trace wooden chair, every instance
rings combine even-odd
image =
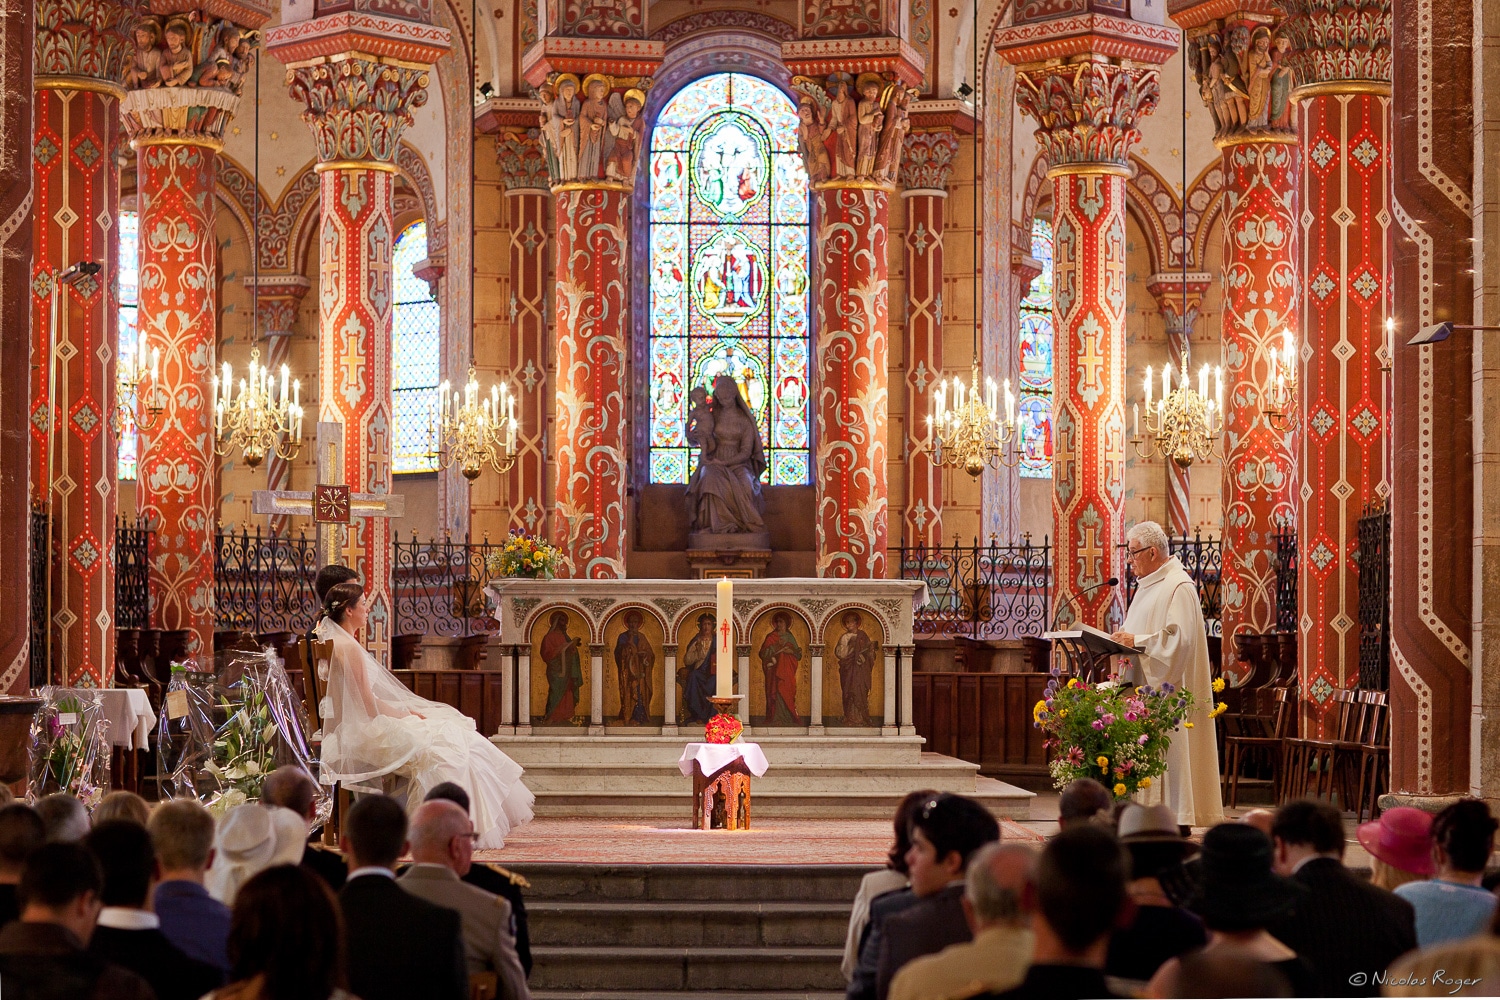
[[[1335,713],[1330,728],[1333,736],[1321,738],[1288,738],[1285,742],[1286,752],[1285,769],[1287,798],[1305,797],[1330,798],[1336,793],[1335,768],[1340,748],[1359,744],[1366,706],[1359,699],[1359,692],[1354,689],[1338,689],[1333,694]]]
[[[1381,789],[1387,784],[1389,751],[1389,706],[1386,691],[1362,690],[1357,693],[1366,707],[1359,743],[1341,747],[1336,751],[1345,779],[1344,793],[1348,796],[1341,800],[1346,806],[1353,804],[1357,822],[1363,822],[1366,810],[1374,818]]]
[[[1279,802],[1285,777],[1283,744],[1295,730],[1297,707],[1297,689],[1294,685],[1273,688],[1274,714],[1268,719],[1263,716],[1243,717],[1263,720],[1261,732],[1249,732],[1225,737],[1225,779],[1229,807],[1236,807],[1240,780],[1245,764],[1252,762],[1270,764],[1272,775],[1274,800]]]
[[[334,645],[331,640],[315,640],[310,635],[303,640],[305,662],[309,665],[303,674],[303,696],[311,731],[308,736],[309,748],[320,762],[324,722],[321,712],[321,703],[326,693],[326,684],[320,674],[331,660]],[[323,832],[323,842],[330,846],[337,846],[339,829],[340,809],[339,787],[336,782],[332,788],[333,810]]]

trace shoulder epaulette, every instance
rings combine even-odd
[[[499,865],[491,863],[486,863],[486,867],[509,880],[512,885],[522,889],[530,889],[530,882],[522,875],[513,872]]]

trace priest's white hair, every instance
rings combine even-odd
[[[1154,548],[1164,557],[1170,556],[1169,538],[1159,523],[1152,521],[1144,521],[1136,524],[1127,531],[1126,538],[1128,543],[1136,543]]]

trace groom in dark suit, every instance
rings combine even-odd
[[[350,860],[350,873],[338,896],[346,928],[349,990],[363,1000],[407,1000],[417,996],[443,1000],[466,1000],[469,991],[458,912],[425,902],[401,889],[395,880],[394,865],[407,848],[407,819],[401,804],[386,795],[361,796],[346,815],[340,848]]]

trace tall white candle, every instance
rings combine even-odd
[[[733,680],[734,654],[732,613],[733,601],[733,584],[728,578],[719,580],[717,587],[716,654],[716,697],[731,697],[733,693]]]

